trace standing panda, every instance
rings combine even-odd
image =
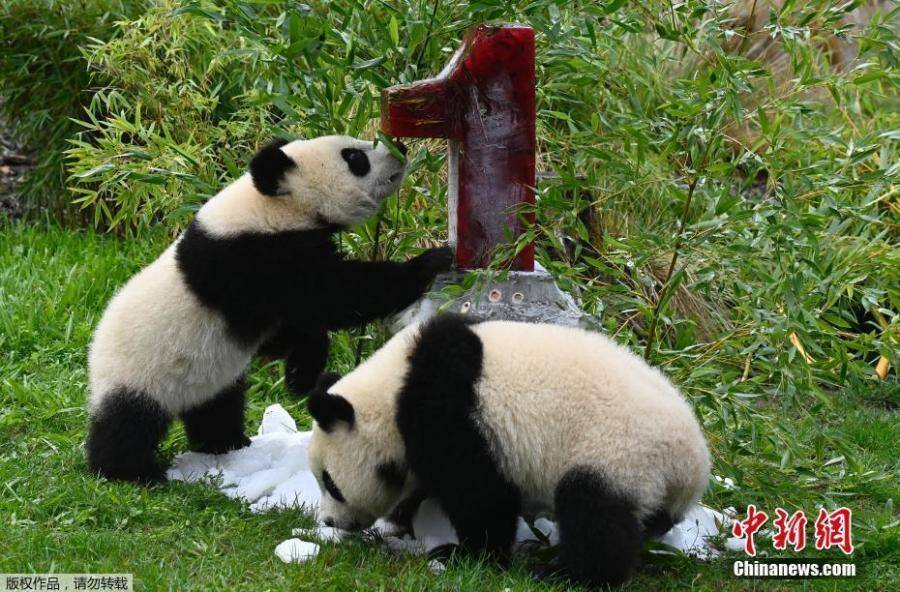
[[[310,466],[323,489],[319,513],[325,523],[349,529],[365,527],[399,507],[412,492],[420,490],[438,502],[456,530],[462,547],[507,559],[520,513],[554,512],[561,539],[559,574],[585,584],[619,584],[626,581],[636,564],[643,538],[663,534],[699,499],[707,484],[710,464],[706,442],[691,407],[666,378],[635,355],[600,334],[560,326],[496,321],[470,325],[457,316],[442,316],[421,327],[407,328],[344,378],[326,374],[309,397],[309,410],[315,420],[309,451]]]
[[[288,382],[297,393],[307,390],[325,367],[328,350],[327,331],[357,326],[403,309],[423,294],[437,273],[450,267],[452,256],[448,249],[432,249],[405,263],[342,260],[333,241],[334,232],[360,222],[376,211],[384,199],[398,188],[405,173],[405,164],[391,156],[386,146],[342,136],[268,144],[252,160],[249,171],[207,202],[185,232],[156,260],[133,277],[111,300],[97,328],[89,352],[89,425],[85,449],[90,470],[111,479],[153,482],[166,480],[163,468],[156,461],[156,450],[173,418],[182,418],[190,445],[200,452],[221,453],[250,444],[244,433],[244,371],[263,343],[278,343],[286,355]]]

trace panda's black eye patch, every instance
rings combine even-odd
[[[362,150],[350,148],[341,149],[341,156],[347,163],[350,170],[355,176],[362,177],[366,176],[371,171],[371,166],[368,157]]]
[[[326,490],[332,498],[341,503],[345,503],[345,499],[339,489],[333,481],[327,470],[322,473],[322,480]]]

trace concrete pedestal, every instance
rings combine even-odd
[[[537,266],[534,272],[509,271],[501,282],[497,273],[493,278],[487,274],[461,295],[450,299],[439,292],[448,285],[460,285],[465,274],[460,272],[443,273],[437,277],[430,293],[392,319],[391,328],[395,332],[412,323],[426,320],[439,312],[452,312],[468,316],[478,321],[495,320],[506,320],[536,323],[550,323],[596,330],[600,328],[597,320],[582,311],[571,296],[559,289],[548,272]]]

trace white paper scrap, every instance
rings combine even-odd
[[[320,549],[319,545],[296,538],[292,538],[284,541],[275,547],[275,555],[285,563],[300,563],[313,558],[318,554]]]

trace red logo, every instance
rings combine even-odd
[[[831,512],[821,509],[815,522],[815,548],[823,551],[837,546],[846,556],[852,554],[854,547],[852,543],[852,512],[849,508],[841,507]],[[802,509],[791,514],[779,507],[775,509],[773,545],[776,550],[786,550],[790,545],[796,553],[802,551],[806,546],[806,528],[808,520]],[[744,539],[744,550],[750,556],[756,556],[757,552],[756,542],[754,537],[770,517],[763,511],[757,510],[756,505],[750,504],[747,508],[747,519],[733,522],[732,532],[735,537]]]
[[[852,542],[851,533],[852,511],[848,508],[842,507],[830,513],[822,507],[815,523],[815,547],[820,550],[829,549],[833,546],[837,546],[845,555],[850,555],[854,548]]]
[[[735,521],[732,528],[732,532],[735,537],[745,538],[745,552],[751,556],[756,556],[756,551],[754,539],[755,534],[769,518],[765,512],[757,512],[755,505],[750,504],[747,509],[747,518],[742,521]]]
[[[775,549],[784,550],[790,545],[798,552],[803,550],[806,545],[806,533],[805,528],[807,523],[807,519],[803,511],[799,510],[789,517],[788,512],[779,507],[775,510],[776,518],[772,521],[777,531],[773,537],[773,545]]]

